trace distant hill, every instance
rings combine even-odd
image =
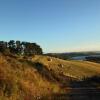
[[[100,56],[95,56],[97,57],[93,56],[91,57],[86,57],[86,60],[89,61],[93,62],[100,63]]]
[[[42,100],[43,97],[54,94],[67,94],[71,92],[71,88],[76,85],[75,83],[80,84],[79,82],[77,83],[76,81],[81,81],[82,79],[100,75],[100,64],[90,62],[86,61],[71,61],[67,60],[67,61],[53,57],[46,56],[40,55],[31,56],[31,57],[26,56],[10,55],[6,55],[0,54],[0,100]],[[75,81],[74,86],[73,84],[74,80]],[[90,86],[90,85],[91,84],[87,85]],[[77,86],[79,86],[78,84]]]
[[[68,59],[72,59],[72,57],[86,56],[96,55],[100,55],[100,52],[99,51],[96,51],[92,52],[78,52],[64,53],[50,53],[44,54],[52,57],[54,57],[66,60]]]

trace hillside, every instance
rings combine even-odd
[[[58,72],[58,74],[65,74],[63,75],[68,76],[79,79],[86,77],[90,77],[98,74],[99,76],[100,72],[100,64],[95,63],[86,61],[82,61],[68,60],[67,61],[65,60],[60,59],[52,57],[46,56],[36,56],[31,60],[34,62],[39,62],[46,66],[47,68],[53,70],[54,72]]]
[[[95,76],[100,74],[100,64],[84,61],[67,61],[52,57],[46,56],[41,56],[37,55],[32,57],[28,57],[12,55],[6,55],[0,54],[0,100],[39,100],[43,97],[54,94],[60,94],[69,93],[71,88],[71,82],[74,81],[79,81],[83,78]]]

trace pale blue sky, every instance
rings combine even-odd
[[[41,45],[45,53],[46,52],[56,52],[85,51],[100,50],[100,0],[0,0],[0,40],[12,40],[10,39],[29,41],[36,42]]]

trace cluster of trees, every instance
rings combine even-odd
[[[24,42],[11,40],[9,42],[1,41],[0,42],[0,52],[6,52],[7,53],[8,52],[16,54],[28,55],[37,54],[42,54],[43,52],[42,53],[42,48],[37,44],[36,43]]]

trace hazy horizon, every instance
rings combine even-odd
[[[66,52],[95,51],[100,51],[100,0],[8,0],[1,0],[0,3],[0,40],[4,40],[6,41],[13,40],[17,40],[35,42],[39,44],[43,49],[44,53],[55,52]]]

